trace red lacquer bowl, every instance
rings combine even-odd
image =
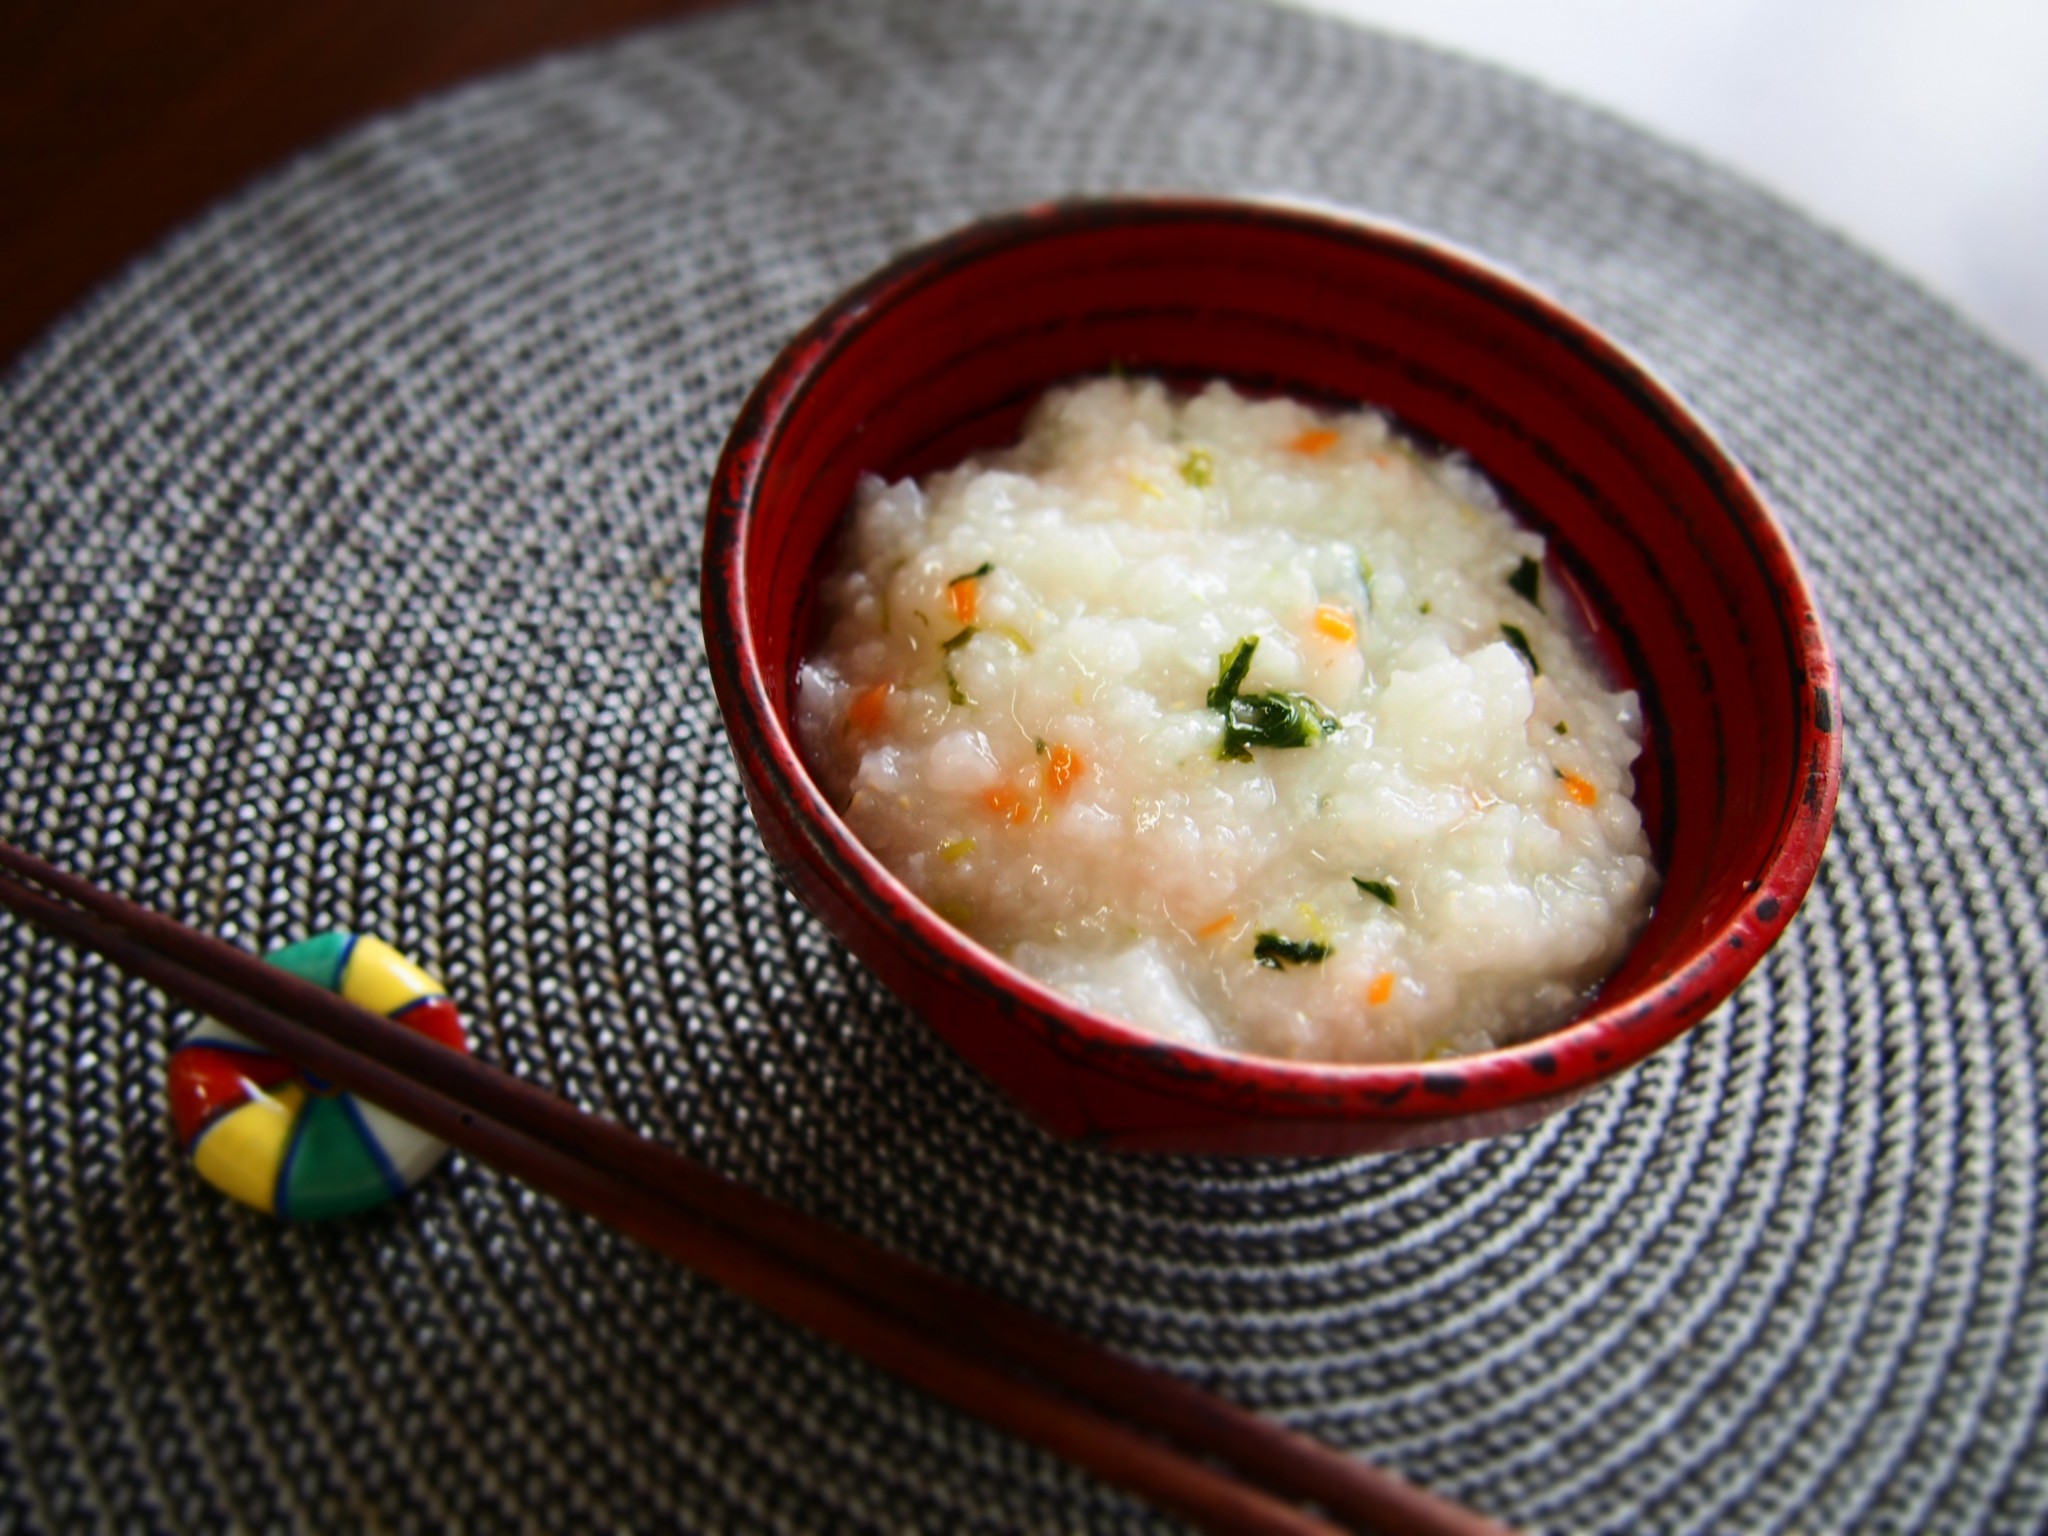
[[[745,788],[770,853],[807,905],[953,1048],[1055,1133],[1124,1147],[1224,1153],[1325,1154],[1441,1143],[1528,1126],[1678,1036],[1726,998],[1781,932],[1812,881],[1832,820],[1841,764],[1833,665],[1813,603],[1784,538],[1746,473],[1668,390],[1582,320],[1469,255],[1402,230],[1330,212],[1260,202],[1142,199],[1057,204],[978,224],[901,258],[832,304],[781,353],[748,401],[725,449],[711,493],[703,577],[704,621],[715,684]],[[987,952],[927,908],[856,841],[808,772],[793,726],[793,670],[814,633],[814,581],[860,473],[920,474],[1014,439],[1026,409],[1050,385],[1115,366],[1192,383],[1222,375],[1251,390],[1377,404],[1422,438],[1462,450],[1551,545],[1551,570],[1574,584],[1615,664],[1643,693],[1651,739],[1637,777],[1663,883],[1651,923],[1590,1010],[1565,1027],[1519,1047],[1429,1065],[1319,1066],[1174,1046],[1070,1003]]]

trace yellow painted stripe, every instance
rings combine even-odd
[[[203,1135],[194,1153],[195,1166],[202,1177],[225,1193],[266,1213],[273,1212],[278,1179],[305,1091],[298,1083],[288,1083],[269,1093],[258,1094],[236,1110],[216,1121]]]
[[[423,997],[445,995],[445,990],[436,979],[377,937],[365,935],[357,939],[342,977],[341,996],[376,1013],[387,1015]]]

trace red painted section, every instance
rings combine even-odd
[[[430,997],[416,1002],[393,1015],[395,1021],[424,1036],[457,1051],[467,1051],[466,1036],[455,1005],[446,997]]]
[[[190,1148],[211,1121],[248,1101],[256,1092],[282,1084],[297,1075],[291,1064],[268,1053],[195,1043],[181,1047],[173,1054],[169,1072],[169,1090],[173,1120],[180,1144]]]

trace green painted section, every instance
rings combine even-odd
[[[352,943],[352,935],[342,929],[320,934],[273,951],[265,957],[268,963],[314,984],[332,991],[339,991],[342,972]]]
[[[278,1214],[294,1221],[312,1221],[363,1210],[382,1203],[393,1195],[392,1187],[356,1121],[339,1097],[310,1099],[302,1114],[277,1205]]]

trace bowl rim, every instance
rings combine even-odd
[[[787,342],[749,394],[723,449],[707,503],[701,607],[709,663],[735,749],[765,769],[786,826],[841,895],[878,926],[895,930],[923,967],[983,996],[1058,1053],[1154,1090],[1223,1107],[1303,1119],[1439,1119],[1542,1098],[1572,1098],[1679,1037],[1731,994],[1782,931],[1814,882],[1832,826],[1843,763],[1835,664],[1814,596],[1778,520],[1744,466],[1679,394],[1628,349],[1512,270],[1434,233],[1339,205],[1293,197],[1162,193],[1061,198],[983,217],[903,251],[835,298]],[[1346,1064],[1265,1057],[1174,1042],[1073,1003],[946,922],[859,842],[819,787],[778,712],[744,617],[751,601],[744,554],[770,445],[837,351],[934,275],[1045,237],[1115,225],[1194,220],[1262,224],[1342,242],[1362,242],[1432,266],[1569,344],[1709,470],[1760,557],[1800,679],[1795,750],[1805,776],[1735,914],[1683,946],[1684,966],[1625,999],[1601,999],[1560,1027],[1523,1042],[1441,1061]]]

